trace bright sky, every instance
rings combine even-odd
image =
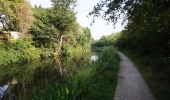
[[[109,34],[121,31],[123,28],[123,26],[121,26],[120,22],[117,24],[115,30],[114,27],[110,24],[111,25],[106,25],[107,23],[108,22],[100,18],[97,18],[95,23],[91,27],[90,25],[92,18],[90,17],[89,19],[87,16],[89,12],[93,10],[94,5],[100,1],[101,0],[77,0],[77,6],[76,11],[78,12],[76,16],[77,17],[77,21],[79,22],[81,26],[88,27],[91,29],[92,33],[92,37],[96,40],[96,39],[100,39],[103,35],[109,35]],[[29,0],[32,6],[33,5],[41,5],[42,7],[46,7],[46,8],[51,6],[51,4],[50,0]]]

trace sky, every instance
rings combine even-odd
[[[76,10],[77,14],[76,13],[77,20],[81,26],[85,27],[89,27],[91,30],[92,34],[92,38],[94,38],[96,40],[100,39],[102,36],[111,34],[112,33],[120,32],[123,28],[123,26],[121,26],[121,22],[120,20],[116,26],[116,28],[113,27],[111,23],[108,25],[107,26],[107,21],[106,21],[101,18],[97,18],[95,22],[92,26],[90,25],[92,18],[93,17],[88,18],[87,16],[89,12],[93,10],[93,7],[101,0],[77,0],[77,6],[75,10]],[[50,0],[29,0],[32,6],[37,5],[41,5],[41,6],[46,8],[51,7],[51,3]]]

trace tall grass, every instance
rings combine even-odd
[[[117,53],[117,49],[116,49],[112,47],[105,47],[99,55],[98,66],[94,80],[92,86],[94,87],[92,88],[91,89],[87,99],[85,100],[113,100],[114,94],[116,88],[118,76],[119,66],[119,61],[120,61],[119,57]]]
[[[43,87],[39,88],[38,88],[35,86],[32,87],[32,89],[30,99],[33,100],[65,100],[77,100],[75,99],[81,100],[79,99],[83,100],[84,96],[85,94],[86,96],[86,90],[87,90],[92,86],[90,86],[94,76],[95,76],[96,67],[94,67],[94,64],[87,65],[73,77],[68,79],[62,83],[58,83],[56,82],[52,83],[48,83],[48,81],[45,82]]]

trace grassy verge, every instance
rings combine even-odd
[[[127,51],[123,50],[123,52],[131,58],[132,60],[137,66],[139,70],[143,76],[145,80],[149,86],[150,88],[157,100],[170,100],[170,82],[168,78],[166,76],[164,72],[160,71],[155,71],[155,69],[153,69],[154,63],[153,65],[149,65],[145,63],[146,62],[144,61],[148,59],[145,59],[146,58],[141,56],[126,50]]]
[[[88,97],[87,100],[113,100],[114,95],[117,84],[118,75],[119,67],[119,57],[116,52],[118,51],[115,48],[111,47],[106,47],[106,49],[105,47],[99,55],[99,58],[97,64],[98,62],[97,66],[98,66],[95,77],[93,80],[93,84],[91,89],[90,90],[88,95],[86,96]]]
[[[119,67],[118,63],[116,64],[114,64],[109,66],[105,68],[99,72],[97,74],[94,80],[93,84],[93,88],[91,88],[90,93],[87,95],[89,96],[87,100],[113,100],[114,95],[117,83],[118,73],[118,65]]]

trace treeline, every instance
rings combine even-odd
[[[118,0],[111,1],[107,0],[103,0],[97,4],[94,9],[90,14],[94,14],[94,17],[100,14],[104,17],[109,21],[114,23],[115,24],[119,18],[123,18],[123,23],[127,23],[127,25],[124,30],[120,33],[116,40],[114,38],[110,39],[113,35],[105,37],[105,39],[103,38],[97,43],[94,45],[104,45],[113,44],[123,50],[131,52],[131,54],[135,54],[137,58],[141,58],[139,59],[145,64],[143,68],[145,71],[150,70],[150,73],[154,74],[153,75],[153,76],[147,79],[149,80],[153,80],[153,81],[150,85],[150,86],[154,92],[155,96],[160,100],[169,100],[170,86],[169,88],[170,80],[169,81],[170,72],[170,28],[169,30],[170,24],[170,1],[166,0],[127,0],[126,1]],[[105,6],[108,9],[104,9]]]
[[[98,40],[94,41],[93,40],[92,47],[98,47],[111,46],[115,46],[116,42],[120,36],[121,34],[121,32],[117,32],[119,33],[112,33],[111,35],[103,36]]]
[[[74,0],[65,0],[67,1],[59,0],[52,0],[52,7],[50,8],[42,8],[41,6],[32,8],[28,1],[26,0],[13,0],[15,1],[7,0],[1,0],[0,3],[0,13],[2,13],[6,15],[5,19],[3,20],[5,28],[1,30],[5,30],[9,32],[10,34],[10,31],[16,31],[22,33],[22,38],[18,41],[22,40],[22,46],[16,43],[15,43],[11,43],[15,41],[11,41],[5,42],[1,41],[1,45],[2,44],[7,46],[8,44],[12,45],[13,44],[13,47],[18,46],[12,51],[18,51],[18,49],[17,48],[22,49],[22,51],[26,51],[23,48],[25,42],[25,45],[29,45],[27,41],[28,40],[34,48],[36,48],[40,49],[40,55],[38,55],[37,58],[39,58],[39,56],[44,57],[42,58],[52,56],[57,57],[59,56],[64,59],[72,57],[71,59],[77,60],[81,60],[85,59],[84,55],[87,54],[87,57],[90,51],[91,43],[91,32],[89,28],[85,28],[80,26],[76,20],[76,18],[74,10],[76,1]],[[1,59],[5,59],[9,55],[5,55],[8,53],[4,53],[6,49],[1,46],[2,49],[0,50],[1,54]],[[9,63],[18,62],[15,60],[11,60],[14,59],[18,59],[16,54],[14,57],[9,60],[7,64]],[[1,65],[6,65],[7,61],[3,61]],[[30,59],[36,58],[35,57],[29,56]],[[28,38],[29,39],[24,39],[24,38]],[[28,59],[25,60],[29,61]]]

